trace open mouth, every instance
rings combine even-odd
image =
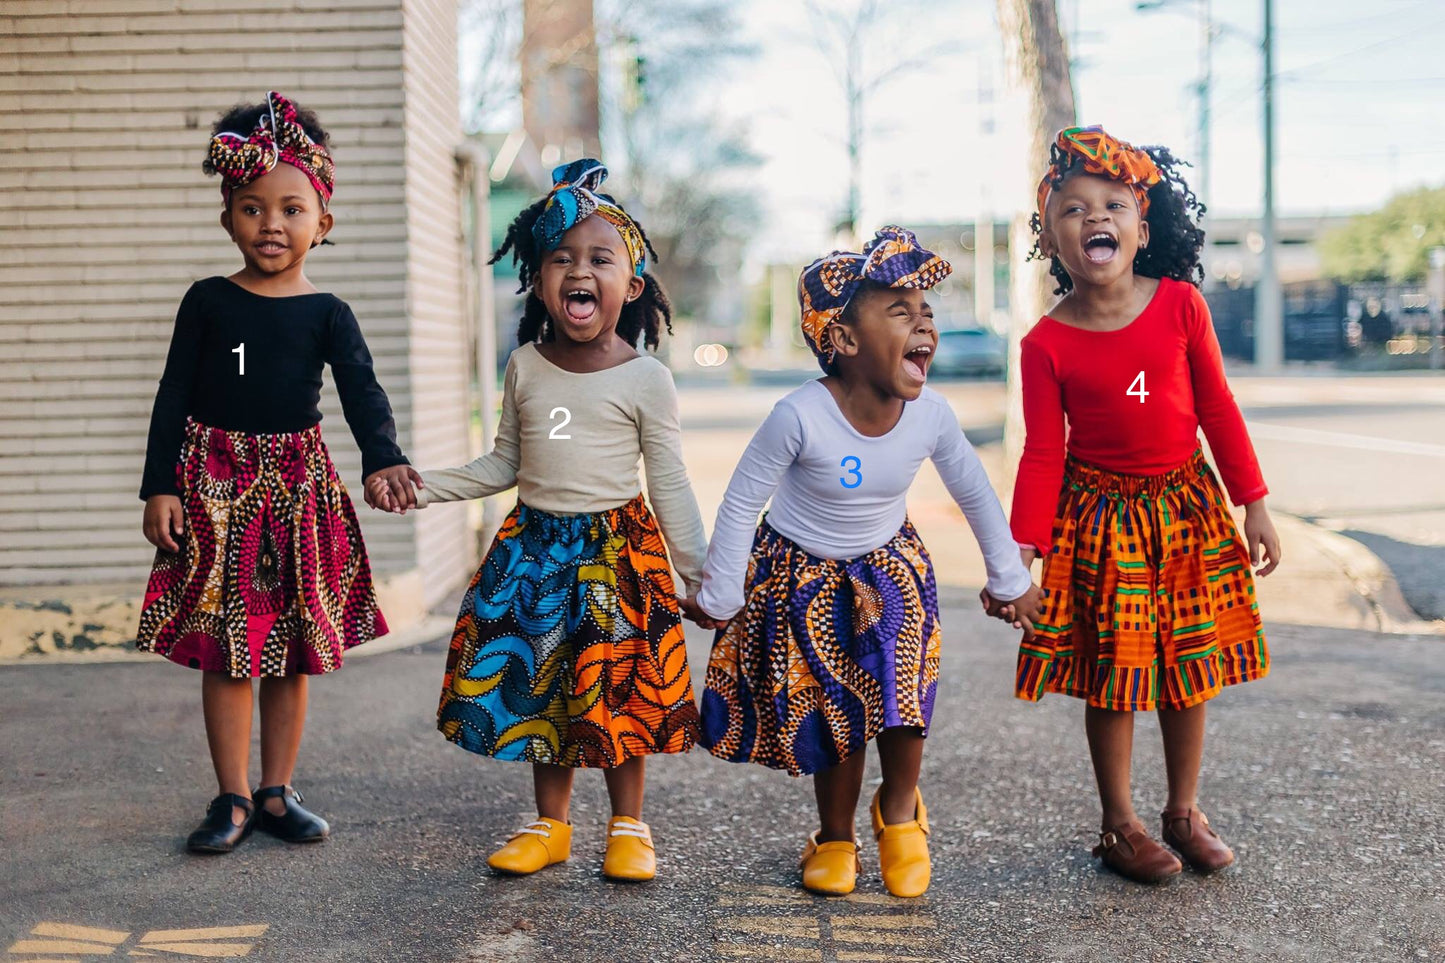
[[[256,250],[260,253],[264,255],[272,256],[281,254],[285,252],[286,246],[282,244],[274,242],[264,242],[256,245]]]
[[[585,323],[591,320],[597,310],[597,299],[592,292],[580,289],[565,292],[565,310],[569,320],[578,323]]]
[[[921,345],[903,355],[903,370],[920,383],[926,381],[926,375],[933,351],[932,345]]]
[[[1087,237],[1084,241],[1084,253],[1091,262],[1099,264],[1106,263],[1113,259],[1118,249],[1119,244],[1117,238],[1105,232],[1097,232]]]

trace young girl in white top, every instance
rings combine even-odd
[[[668,368],[634,349],[640,336],[653,349],[671,317],[667,296],[645,268],[648,245],[639,225],[598,188],[608,172],[598,161],[585,159],[555,169],[553,191],[517,216],[493,262],[512,250],[527,295],[517,348],[507,364],[501,418],[494,450],[462,468],[422,472],[416,504],[476,498],[518,487],[519,498],[466,591],[449,651],[439,710],[438,727],[449,740],[474,753],[533,763],[538,816],[488,860],[498,872],[527,875],[570,855],[569,801],[575,768],[603,767],[613,810],[603,874],[618,880],[651,879],[656,870],[650,829],[641,821],[645,755],[687,751],[697,739],[698,719],[668,554],[638,484],[638,458],[646,462],[649,495],[687,593],[697,591],[706,549],[704,526],[683,465],[675,388]]]
[[[826,374],[780,400],[755,435],[729,483],[709,548],[701,592],[683,608],[699,620],[731,621],[713,644],[704,699],[702,744],[720,758],[813,774],[821,827],[810,836],[802,856],[803,886],[818,893],[843,894],[853,890],[859,865],[853,827],[868,742],[877,738],[884,780],[870,807],[884,883],[895,896],[920,896],[929,885],[928,824],[917,782],[938,679],[940,638],[935,581],[929,556],[906,515],[905,495],[923,461],[930,457],[973,529],[985,557],[991,597],[1009,600],[1021,621],[1037,610],[1039,593],[1022,563],[999,502],[946,400],[923,386],[937,336],[925,292],[952,271],[948,262],[919,246],[912,232],[894,226],[880,231],[861,253],[835,252],[806,268],[799,282],[803,330]],[[763,522],[757,517],[770,495],[773,506]]]

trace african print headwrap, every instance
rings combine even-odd
[[[891,226],[880,229],[860,253],[837,251],[815,261],[802,272],[799,282],[802,331],[820,364],[826,371],[834,351],[826,334],[828,327],[840,317],[849,302],[866,280],[891,288],[930,289],[949,275],[953,269],[947,260],[920,246],[914,233],[901,227]]]
[[[633,219],[607,195],[598,193],[598,189],[608,175],[607,168],[595,159],[585,158],[554,168],[552,173],[554,184],[542,213],[533,226],[533,235],[544,250],[553,250],[560,244],[563,234],[582,220],[594,213],[616,227],[624,242],[636,276],[642,276],[646,266],[646,247],[641,230]]]
[[[1055,159],[1039,183],[1037,198],[1040,223],[1043,222],[1046,203],[1056,181],[1068,168],[1071,158],[1081,158],[1085,172],[1114,179],[1130,186],[1137,199],[1141,218],[1146,217],[1149,209],[1148,190],[1162,180],[1162,175],[1148,153],[1110,135],[1099,126],[1065,128],[1057,134],[1053,152]]]
[[[233,192],[275,169],[278,162],[285,162],[296,167],[306,175],[321,197],[323,209],[328,206],[334,190],[335,170],[332,159],[326,148],[312,140],[298,121],[296,107],[280,93],[272,91],[267,94],[267,111],[261,115],[253,131],[246,135],[230,132],[219,132],[212,138],[209,155],[213,166],[222,179],[221,193],[228,202]]]

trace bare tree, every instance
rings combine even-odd
[[[1075,105],[1068,54],[1059,21],[1056,0],[997,0],[997,10],[1011,81],[1027,94],[1026,129],[1030,131],[1027,156],[1030,170],[1042,173],[1049,163],[1049,146],[1058,130],[1075,125]],[[1020,340],[1052,302],[1053,283],[1043,264],[1027,260],[1034,241],[1027,214],[1014,217],[1010,237],[1011,311],[1009,330],[1008,401],[1005,420],[1005,453],[1009,464],[1016,464],[1022,452],[1024,433],[1021,386],[1018,368]]]

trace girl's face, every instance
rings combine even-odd
[[[332,215],[322,210],[320,198],[310,181],[300,170],[288,163],[278,163],[273,170],[235,191],[221,217],[221,223],[241,251],[248,269],[261,276],[277,275],[301,266],[309,250],[323,239],[332,227]]]
[[[931,305],[926,301],[927,291],[915,289],[876,288],[859,292],[850,322],[832,325],[829,330],[838,358],[848,358],[847,368],[881,392],[910,401],[918,398],[925,384],[927,371],[938,342]]]
[[[1102,286],[1110,284],[1131,273],[1138,249],[1148,244],[1148,223],[1140,217],[1138,202],[1130,186],[1103,176],[1075,173],[1066,177],[1062,185],[1051,194],[1046,205],[1046,220],[1040,240],[1040,250],[1047,257],[1057,256],[1076,285]]]
[[[640,295],[644,287],[643,279],[635,275],[622,238],[615,227],[595,214],[582,220],[564,234],[558,247],[544,254],[536,288],[560,337],[579,343],[589,342],[615,329],[623,306]]]

